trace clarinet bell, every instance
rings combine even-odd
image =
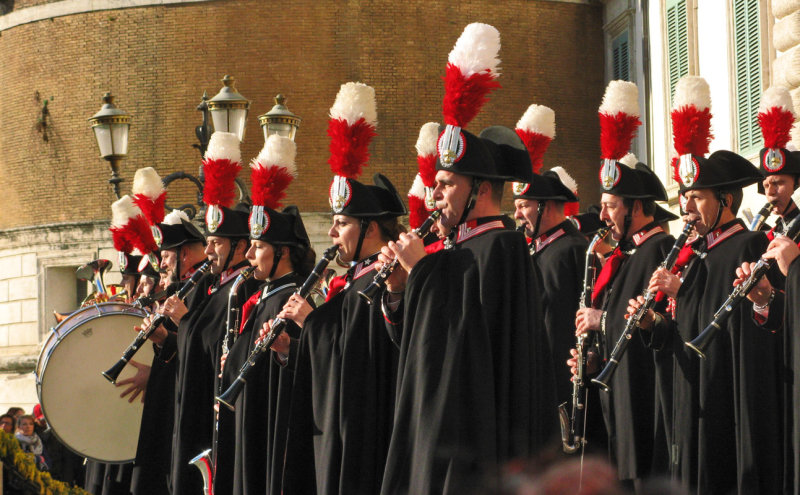
[[[382,285],[374,280],[362,291],[358,291],[358,295],[362,297],[368,304],[372,304],[375,298],[382,287]]]
[[[616,367],[616,363],[614,361],[610,361],[603,369],[599,375],[591,380],[592,383],[600,387],[605,393],[610,393],[611,388],[608,384],[613,373]]]
[[[102,375],[109,381],[114,385],[119,376],[127,363],[121,359],[107,370],[102,372]]]
[[[686,346],[697,354],[701,358],[706,359],[705,351],[721,327],[716,321],[712,321],[696,338],[689,342],[684,343]]]
[[[232,411],[235,411],[235,403],[238,396],[242,390],[245,383],[245,380],[239,376],[236,379],[225,392],[215,398],[215,400],[222,404]]]

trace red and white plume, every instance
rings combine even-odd
[[[115,249],[119,252],[145,254],[158,250],[148,223],[141,211],[134,203],[129,194],[112,203],[112,220],[110,228]]]
[[[183,210],[174,209],[164,217],[163,224],[168,225],[176,225],[180,224],[184,221],[186,222],[190,222],[190,218],[188,216]]]
[[[538,174],[543,165],[543,156],[555,136],[555,115],[553,110],[545,106],[533,104],[529,106],[517,123],[515,130],[524,143],[528,151],[533,168],[533,172]]]
[[[466,26],[449,55],[444,79],[445,87],[445,94],[443,102],[443,116],[446,124],[463,128],[474,118],[488,100],[488,94],[501,86],[496,80],[499,75],[499,65],[500,33],[492,26],[480,23],[473,23]]]
[[[230,207],[235,200],[236,196],[235,178],[241,169],[241,161],[240,142],[236,134],[224,132],[214,132],[210,139],[203,163],[205,179],[203,201],[208,205],[216,205],[226,207]]]
[[[439,124],[435,122],[428,122],[421,127],[417,141],[415,146],[417,153],[418,172],[424,187],[432,188],[435,184],[436,168],[436,162],[438,157],[437,148],[437,144],[439,133]]]
[[[641,124],[638,100],[638,88],[634,83],[616,80],[609,83],[606,89],[599,111],[601,134],[601,155],[603,159],[618,160],[628,153],[632,141],[636,134],[638,128]]]
[[[625,156],[618,160],[621,163],[631,169],[635,169],[637,163],[639,162],[638,159],[634,153],[627,153]]]
[[[254,205],[263,206],[276,210],[281,206],[281,201],[286,195],[285,191],[293,180],[297,177],[297,168],[295,163],[296,151],[296,144],[292,139],[274,134],[268,138],[258,156],[251,161],[252,199]]]
[[[763,94],[759,107],[758,120],[764,141],[764,148],[785,148],[790,140],[790,133],[796,116],[794,112],[792,99],[788,90],[783,87],[770,87]]]
[[[711,131],[711,104],[710,89],[704,78],[697,76],[683,76],[676,85],[671,115],[673,134],[673,145],[678,156],[687,155],[704,156],[708,153],[710,143],[713,138]],[[676,156],[672,161],[675,180],[680,183],[681,179],[679,174],[680,160]]]
[[[135,172],[132,190],[134,204],[141,210],[150,225],[154,225],[162,222],[165,214],[166,189],[164,188],[162,180],[156,170],[152,167],[140,168]]]
[[[556,173],[564,186],[577,196],[578,196],[578,187],[577,183],[563,167],[557,166],[551,169],[551,171]],[[567,216],[573,216],[579,213],[579,202],[565,202],[564,214]]]
[[[409,225],[413,230],[419,227],[430,214],[426,206],[426,188],[419,172],[415,177],[411,188],[408,193],[409,209]]]
[[[330,138],[330,154],[329,163],[332,171],[336,175],[353,179],[357,179],[369,158],[369,145],[372,139],[376,135],[377,113],[374,89],[366,84],[354,82],[348,82],[341,86],[334,104],[330,110],[330,118],[327,132]]]

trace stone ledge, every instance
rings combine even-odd
[[[38,354],[21,354],[23,355],[9,356],[0,356],[0,372],[10,372],[23,373],[32,372],[35,370],[38,358]]]

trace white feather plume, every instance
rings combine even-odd
[[[296,155],[296,143],[290,138],[273,134],[267,140],[264,146],[256,158],[252,160],[250,166],[255,169],[259,167],[264,168],[271,166],[277,166],[285,168],[287,172],[294,177],[297,177],[297,169],[295,161]]]
[[[241,162],[240,142],[237,135],[233,133],[223,132],[214,132],[211,137],[208,146],[205,156],[206,160],[227,159],[233,162]]]
[[[141,194],[149,198],[155,199],[165,191],[162,180],[156,170],[152,167],[140,168],[135,172],[132,189],[131,191],[134,195]]]
[[[182,220],[189,222],[190,220],[187,214],[183,210],[174,209],[164,217],[163,224],[168,225],[176,225],[181,224]]]
[[[626,166],[630,168],[635,168],[635,167],[638,162],[638,160],[634,153],[629,153],[619,160],[619,162]]]
[[[416,197],[422,200],[426,199],[425,198],[425,188],[421,176],[417,174],[408,193],[408,197]]]
[[[433,122],[428,122],[422,126],[415,146],[418,156],[426,156],[435,155],[437,152],[437,145],[439,133],[439,123]]]
[[[572,192],[577,194],[578,188],[577,182],[573,179],[563,167],[557,166],[551,169],[551,171],[555,172],[564,186],[568,188]]]
[[[532,104],[527,108],[525,112],[516,124],[516,128],[544,135],[552,139],[555,137],[555,115],[553,110],[547,106]]]
[[[800,204],[800,188],[796,189],[791,196],[792,201],[796,204]]]
[[[673,109],[678,109],[685,106],[693,105],[699,110],[703,110],[711,107],[711,103],[710,88],[704,78],[697,76],[684,76],[676,83],[673,105]]]
[[[500,35],[498,30],[491,25],[480,23],[472,23],[467,25],[448,56],[448,62],[458,67],[465,78],[474,74],[489,70],[498,76],[500,60],[498,56],[500,48]]]
[[[775,107],[780,107],[782,110],[790,112],[796,119],[792,98],[789,90],[784,87],[778,86],[772,86],[766,90],[762,96],[759,106],[759,113],[765,112],[769,109]]]
[[[373,126],[377,125],[377,111],[376,106],[375,91],[371,86],[358,82],[348,82],[341,86],[334,103],[330,110],[330,118],[344,120],[351,126],[361,118],[364,118],[367,123]]]
[[[640,114],[638,99],[638,88],[633,82],[619,80],[609,82],[607,87],[600,107],[598,112],[610,115],[615,115],[621,112],[625,114],[638,117]]]
[[[124,195],[123,197],[111,204],[112,214],[112,220],[111,225],[114,227],[123,227],[132,218],[141,214],[141,210],[134,204],[132,198],[128,195]]]

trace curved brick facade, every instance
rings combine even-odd
[[[495,25],[502,33],[502,86],[470,128],[498,123],[512,126],[530,102],[549,105],[556,111],[557,135],[546,157],[546,166],[564,165],[579,181],[584,201],[595,200],[598,147],[597,110],[604,86],[603,67],[602,7],[597,5],[551,1],[511,0],[503,2],[326,2],[302,0],[279,6],[256,0],[236,0],[149,6],[75,14],[23,24],[0,31],[0,184],[0,228],[108,219],[114,197],[108,184],[108,165],[100,158],[86,119],[100,109],[102,93],[112,91],[119,106],[133,115],[128,159],[122,161],[123,193],[130,189],[133,172],[141,166],[155,166],[163,176],[178,169],[195,172],[200,156],[191,146],[200,114],[194,110],[204,89],[213,97],[225,72],[236,76],[239,91],[253,101],[242,151],[248,161],[264,144],[256,116],[269,110],[278,91],[287,95],[289,108],[304,119],[297,137],[300,181],[290,188],[287,201],[298,204],[304,212],[327,209],[327,112],[341,83],[355,79],[375,86],[378,100],[378,132],[367,174],[379,171],[389,175],[403,192],[409,186],[416,167],[413,147],[420,124],[441,119],[442,75],[449,50],[465,24],[477,20]],[[48,2],[44,0],[14,0],[11,12]],[[44,100],[49,98],[47,128],[37,126]],[[171,187],[172,204],[188,198],[188,190]]]

